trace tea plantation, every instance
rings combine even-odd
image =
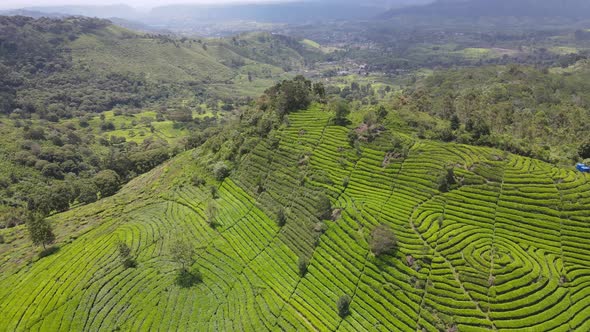
[[[590,178],[585,174],[487,148],[416,140],[396,132],[383,132],[375,141],[350,147],[347,128],[331,124],[332,113],[314,107],[289,115],[289,125],[276,131],[276,140],[263,140],[241,159],[238,168],[222,182],[217,182],[202,168],[203,149],[185,152],[166,164],[132,181],[116,196],[50,218],[57,230],[59,250],[46,258],[33,258],[23,229],[2,230],[6,243],[0,245],[0,331],[132,331],[155,330],[213,331],[417,331],[573,331],[590,331]],[[180,238],[191,243],[198,253],[194,266],[200,270],[203,281],[187,289],[175,284],[177,265],[170,255],[172,243]],[[379,225],[390,227],[397,240],[396,250],[377,256],[370,249],[371,233]],[[117,243],[127,243],[138,266],[126,269],[118,258]],[[351,297],[349,315],[339,315],[336,303],[343,294]],[[207,185],[194,185],[195,174],[206,180]],[[331,207],[326,215],[322,197],[330,199]],[[444,178],[451,178],[446,189],[439,185]],[[218,187],[216,198],[212,198],[210,185]],[[75,229],[67,237],[59,229]],[[212,216],[209,209],[213,204],[218,212]]]

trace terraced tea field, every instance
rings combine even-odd
[[[289,115],[290,126],[278,131],[279,146],[263,141],[240,161],[240,167],[218,187],[216,228],[207,225],[206,209],[211,199],[209,187],[191,185],[192,175],[206,173],[198,167],[201,150],[188,152],[132,182],[117,196],[52,218],[58,227],[81,227],[76,238],[59,237],[59,252],[26,265],[29,250],[18,237],[22,230],[4,231],[8,244],[0,244],[0,329],[7,331],[34,330],[53,331],[164,330],[213,331],[315,330],[320,331],[414,331],[419,330],[590,331],[590,183],[587,175],[486,148],[412,140],[398,133],[384,133],[376,142],[361,144],[358,149],[349,147],[347,128],[329,125],[332,113],[314,109]],[[205,280],[188,290],[174,284],[176,269],[169,248],[177,237],[191,242],[198,252],[197,264]],[[369,251],[369,233],[381,223],[392,228],[399,242],[395,254],[376,257]],[[138,267],[125,270],[117,257],[117,241],[128,243]],[[318,196],[327,195],[332,201],[334,220],[318,220]],[[439,191],[438,182],[451,166],[458,184],[445,193]],[[345,293],[351,296],[350,316],[339,317],[335,301]],[[410,146],[407,158],[390,151],[394,137]],[[283,227],[277,226],[276,206],[286,207],[287,222]],[[299,258],[309,262],[306,274],[302,278],[297,271]]]

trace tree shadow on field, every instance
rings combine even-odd
[[[38,256],[40,259],[51,255],[57,253],[60,249],[60,247],[58,246],[53,246],[45,249],[38,254]]]
[[[197,269],[187,270],[189,269],[181,269],[178,273],[175,280],[176,284],[182,288],[189,288],[203,281],[202,273]]]

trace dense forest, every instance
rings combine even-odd
[[[580,61],[575,67],[563,70],[536,69],[532,67],[513,65],[438,71],[404,91],[395,102],[397,108],[411,112],[423,112],[448,121],[448,125],[437,128],[429,128],[437,132],[429,135],[447,141],[458,141],[463,143],[493,146],[511,152],[534,157],[556,163],[570,163],[581,158],[590,157],[586,152],[579,152],[581,147],[589,142],[587,135],[589,129],[587,120],[590,100],[587,92],[590,88],[590,68],[587,61]]]

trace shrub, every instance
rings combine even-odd
[[[349,143],[351,147],[354,147],[356,142],[358,141],[359,137],[358,133],[353,129],[348,132],[347,137]]]
[[[210,189],[211,195],[213,199],[217,199],[219,197],[218,192],[218,188],[215,186],[211,186]]]
[[[453,114],[450,120],[450,126],[451,130],[455,130],[459,129],[461,124],[460,121],[460,120],[456,114]]]
[[[279,227],[283,227],[286,223],[287,219],[287,216],[284,208],[280,208],[277,213],[277,224]]]
[[[57,179],[63,179],[64,175],[59,165],[58,165],[54,163],[49,163],[45,165],[44,165],[41,171],[42,175],[46,177],[49,177]]]
[[[110,122],[102,122],[100,127],[102,131],[114,131],[116,128],[114,124],[115,123],[108,121]]]
[[[344,177],[342,181],[342,186],[345,188],[347,188],[349,184],[349,177]]]
[[[205,184],[206,182],[205,180],[196,175],[195,175],[191,178],[191,182],[194,186],[199,187]]]
[[[89,204],[95,202],[97,199],[97,193],[99,190],[98,188],[93,182],[89,181],[82,181],[81,183],[80,181],[78,188],[79,192],[78,199],[79,202],[85,204]]]
[[[317,201],[317,211],[316,215],[318,218],[323,220],[332,218],[331,217],[332,211],[332,207],[331,202],[328,197],[324,194],[322,194],[318,196]]]
[[[5,243],[5,239],[4,239],[3,235],[0,235],[0,244],[4,244]]]
[[[351,313],[350,312],[349,307],[352,300],[350,296],[346,294],[342,296],[337,300],[337,307],[339,316],[344,318],[346,316]]]
[[[216,163],[213,168],[213,172],[215,177],[218,181],[223,181],[228,175],[229,177],[229,168],[225,163],[220,161],[221,162]]]
[[[261,194],[266,190],[263,183],[262,179],[259,178],[256,185],[256,190],[257,194]]]
[[[584,159],[590,158],[590,141],[589,141],[580,145],[580,146],[578,149],[578,153],[581,158]]]
[[[126,269],[129,268],[136,268],[137,266],[137,262],[132,258],[126,258],[128,259],[123,260],[123,265]]]
[[[452,167],[448,167],[445,175],[444,173],[439,179],[438,184],[438,190],[443,193],[448,191],[451,190],[452,186],[456,184],[456,182],[454,174],[454,170]]]
[[[315,224],[313,228],[313,231],[320,235],[326,232],[328,229],[327,225],[323,222],[319,222]]]
[[[370,250],[377,256],[393,252],[395,249],[397,244],[397,240],[394,233],[388,226],[384,225],[378,225],[371,233],[369,245],[370,245]]]
[[[24,135],[23,135],[25,139],[38,140],[46,140],[44,128],[36,127],[35,128],[31,128],[25,131]]]
[[[131,252],[131,250],[128,245],[122,242],[120,242],[117,246],[119,254],[120,257],[124,267],[127,268],[135,268],[137,265],[136,261],[130,256]]]
[[[349,121],[347,118],[350,113],[350,108],[348,104],[348,103],[341,99],[338,100],[334,101],[333,100],[331,107],[334,111],[335,112],[334,123],[338,125],[346,125]]]
[[[307,272],[309,262],[308,261],[305,257],[301,256],[298,261],[298,270],[299,276],[303,278]]]
[[[119,252],[119,256],[122,258],[126,258],[130,256],[131,249],[130,249],[128,245],[122,242],[120,242],[117,247]]]
[[[388,112],[386,108],[382,105],[378,108],[377,115],[378,121],[383,121],[381,120],[385,119],[388,114]]]
[[[210,201],[207,205],[205,211],[206,217],[207,217],[206,221],[209,225],[209,226],[214,228],[217,225],[216,220],[218,212],[217,206],[214,201]]]

